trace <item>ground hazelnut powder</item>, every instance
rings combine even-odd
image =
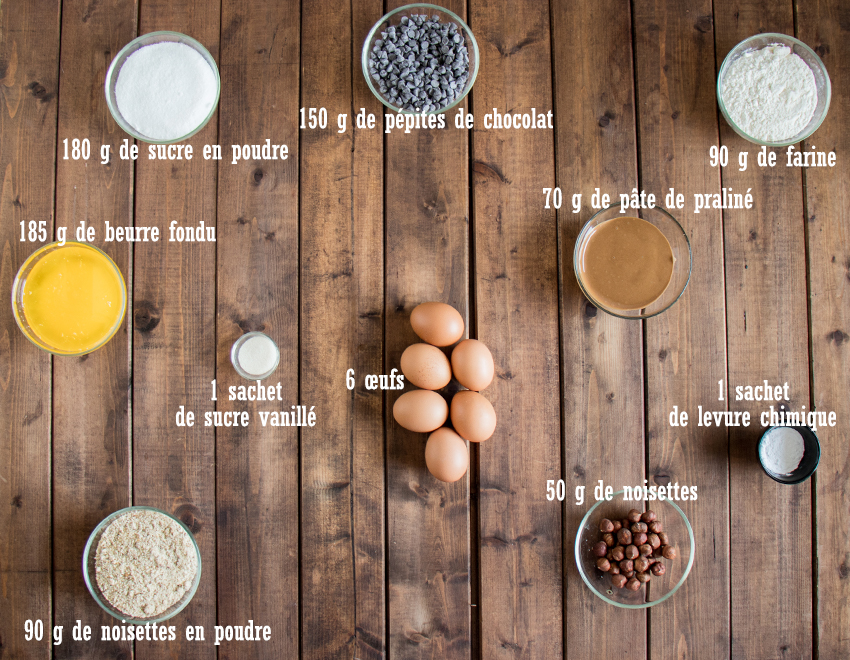
[[[195,548],[189,535],[176,521],[156,511],[137,510],[121,515],[108,525],[101,537],[96,550],[96,581],[103,595],[113,607],[132,617],[147,618],[157,616],[179,601],[192,585],[198,568]]]

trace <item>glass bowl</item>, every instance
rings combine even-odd
[[[777,33],[765,33],[756,35],[742,41],[733,48],[725,58],[718,73],[716,91],[720,111],[731,128],[743,138],[757,145],[772,147],[782,147],[794,144],[806,139],[816,131],[826,117],[831,98],[831,83],[825,67],[819,56],[808,46],[794,37]],[[757,50],[770,45],[787,46],[807,64],[812,71],[815,80],[817,93],[817,103],[812,117],[802,131],[789,139],[778,142],[771,142],[759,140],[745,133],[731,118],[724,102],[722,92],[724,78],[731,64],[748,51]]]
[[[417,3],[404,6],[385,14],[372,28],[368,34],[363,47],[361,59],[362,71],[369,88],[382,103],[393,111],[405,114],[421,114],[399,108],[385,95],[376,86],[369,72],[368,60],[376,41],[382,38],[381,33],[391,26],[398,26],[402,18],[414,15],[425,15],[429,18],[435,15],[439,17],[441,23],[454,23],[458,25],[463,39],[463,44],[467,47],[469,59],[469,77],[460,95],[450,104],[428,112],[427,114],[443,113],[459,104],[472,88],[478,73],[480,60],[478,45],[468,25],[456,14],[442,7],[426,3]]]
[[[242,377],[251,381],[260,381],[269,377],[277,368],[279,364],[280,356],[279,348],[276,343],[267,335],[259,331],[252,331],[242,335],[236,340],[232,346],[230,354],[231,362],[236,372]],[[264,337],[270,341],[275,348],[276,358],[272,367],[262,374],[252,374],[243,369],[238,358],[239,352],[243,344],[253,337]]]
[[[590,590],[602,600],[616,606],[631,609],[647,608],[669,599],[684,583],[692,567],[695,555],[695,541],[692,528],[685,514],[675,502],[667,499],[648,502],[646,508],[643,502],[625,500],[623,490],[614,494],[612,501],[602,500],[595,503],[581,521],[575,543],[575,557],[579,573]],[[649,509],[655,511],[678,554],[675,560],[662,560],[667,569],[663,576],[652,576],[651,581],[635,592],[622,588],[615,588],[611,583],[611,575],[596,568],[597,557],[593,552],[593,546],[601,540],[599,524],[602,519],[622,520],[632,508],[643,511]]]
[[[87,588],[94,599],[102,609],[112,616],[127,623],[141,625],[148,623],[158,623],[171,618],[184,609],[194,596],[200,583],[202,565],[200,551],[193,535],[183,522],[174,516],[164,511],[148,506],[131,506],[115,512],[103,519],[92,532],[88,539],[84,550],[82,562],[83,575]],[[101,537],[109,524],[119,517],[135,511],[152,511],[163,515],[177,522],[188,534],[196,553],[197,569],[192,585],[186,592],[181,599],[161,614],[148,618],[135,618],[112,607],[99,588],[96,578],[96,556],[97,546]]]
[[[14,280],[12,290],[12,305],[14,318],[19,328],[28,339],[39,348],[55,355],[64,356],[79,356],[95,351],[107,343],[115,334],[123,323],[127,305],[127,298],[126,285],[120,270],[111,258],[101,250],[90,244],[70,241],[61,246],[57,241],[43,246],[30,255],[21,266]],[[102,255],[115,272],[121,284],[121,310],[116,322],[105,337],[93,347],[80,351],[67,351],[50,344],[40,337],[31,326],[27,318],[24,302],[24,291],[27,279],[35,266],[45,257],[55,251],[64,249],[71,246],[86,248]]]
[[[655,316],[670,308],[681,296],[687,287],[691,273],[692,263],[690,243],[684,230],[674,217],[662,208],[642,209],[636,213],[629,211],[620,214],[620,204],[615,204],[599,211],[590,218],[582,229],[577,239],[574,250],[574,272],[580,287],[585,296],[598,308],[613,316],[628,319],[643,319]],[[583,281],[580,266],[589,240],[599,225],[610,220],[624,217],[639,217],[657,227],[667,239],[672,249],[675,261],[670,282],[661,296],[647,307],[635,310],[624,310],[607,306],[592,295]]]
[[[771,426],[765,430],[759,442],[758,449],[759,461],[765,473],[776,482],[787,485],[793,485],[802,483],[809,479],[818,467],[821,451],[819,440],[815,431],[807,426],[795,426],[787,427],[795,430],[802,436],[804,444],[804,453],[798,466],[788,474],[777,474],[764,465],[761,449],[767,435],[773,430],[781,427]]]
[[[121,49],[112,61],[105,77],[105,93],[107,105],[113,118],[122,129],[136,139],[150,144],[171,144],[185,140],[199,132],[208,122],[215,112],[220,98],[221,84],[218,67],[214,59],[204,46],[193,38],[181,33],[169,31],[158,31],[142,35],[134,39]],[[141,133],[126,121],[119,111],[115,95],[115,87],[121,68],[130,55],[143,47],[164,42],[173,42],[185,44],[197,51],[210,66],[215,76],[216,82],[216,95],[215,100],[210,111],[204,120],[190,132],[177,138],[164,140],[149,137]]]

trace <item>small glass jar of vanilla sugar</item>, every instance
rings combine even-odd
[[[258,331],[252,331],[241,336],[234,343],[231,350],[231,361],[237,373],[245,379],[253,381],[263,380],[272,374],[278,366],[280,358],[280,354],[277,344],[267,335]]]

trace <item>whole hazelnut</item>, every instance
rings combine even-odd
[[[602,538],[605,544],[609,547],[613,547],[616,543],[615,536],[611,533],[605,533]]]
[[[640,589],[641,583],[639,580],[633,577],[627,583],[627,588],[632,591],[637,591]]]
[[[648,530],[648,525],[642,522],[632,523],[631,528],[632,533],[646,533]]]
[[[606,554],[605,557],[606,558],[610,561],[613,557],[613,553],[612,550],[609,549]]]
[[[660,539],[658,535],[654,533],[650,533],[647,537],[647,543],[654,549],[660,547],[661,543]]]
[[[644,572],[648,570],[650,566],[649,560],[644,557],[640,557],[634,561],[634,570],[640,573]]]
[[[665,545],[669,545],[669,540],[667,534],[663,532],[656,532],[659,537],[662,546]]]
[[[597,559],[596,564],[597,568],[604,572],[608,572],[610,570],[611,566],[610,562],[605,557]]]
[[[628,529],[622,528],[617,534],[617,539],[621,545],[629,545],[632,541],[632,537],[631,533]]]
[[[657,562],[651,566],[651,571],[653,575],[658,576],[663,576],[666,572],[666,566],[661,562]]]
[[[641,519],[643,522],[650,523],[655,520],[656,520],[657,516],[655,512],[651,510],[648,510],[641,515]]]
[[[660,547],[653,550],[652,556],[655,558],[660,558],[662,557],[663,547],[665,546],[660,546]]]
[[[627,519],[629,518],[624,518],[621,520],[621,524],[623,528],[629,528],[631,524],[631,522]]]
[[[639,555],[639,551],[635,545],[628,545],[625,549],[625,557],[632,560],[636,559]]]
[[[641,512],[636,509],[633,509],[628,512],[627,517],[630,522],[633,523],[639,522],[641,517]]]
[[[639,582],[644,583],[649,582],[651,578],[649,572],[638,572],[635,577]]]
[[[653,549],[649,544],[643,544],[637,547],[640,555],[646,557],[651,556]]]
[[[623,573],[627,579],[631,579],[635,575],[635,571],[634,570],[627,572]]]
[[[619,567],[622,573],[626,573],[630,572],[634,570],[634,562],[630,559],[625,559],[619,562]]]
[[[677,554],[676,548],[670,545],[664,545],[662,551],[662,556],[667,559],[671,560],[676,558],[678,553]]]
[[[625,551],[623,546],[617,546],[611,550],[612,559],[616,561],[622,561],[625,557]]]
[[[613,522],[613,530],[611,530],[615,533],[619,531],[622,527],[622,523],[618,520]]]
[[[644,544],[648,542],[648,537],[646,533],[639,532],[632,535],[632,544],[639,546]]]
[[[608,518],[603,518],[600,522],[599,528],[601,533],[606,533],[614,531],[614,526],[611,520],[607,519]]]
[[[612,585],[617,588],[622,588],[627,584],[627,579],[624,575],[620,574],[615,574],[612,578]]]
[[[593,553],[598,557],[605,557],[608,550],[608,546],[606,545],[604,541],[600,541],[594,545],[593,549]]]
[[[618,565],[614,563],[612,563],[610,567],[609,571],[612,575],[616,575],[620,573],[620,570]]]
[[[649,530],[655,533],[659,533],[663,531],[663,526],[661,522],[657,520],[649,523]]]

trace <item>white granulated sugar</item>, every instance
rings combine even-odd
[[[765,437],[761,443],[759,452],[762,464],[773,474],[784,476],[790,475],[799,465],[804,455],[804,441],[802,435],[795,429],[788,427],[778,427],[771,430]]]
[[[803,130],[812,118],[817,104],[817,89],[814,75],[808,65],[787,46],[776,45],[746,52],[731,64],[724,76],[721,92],[724,104],[732,121],[749,136],[763,142],[781,142],[793,138]]]
[[[261,376],[273,369],[278,358],[277,346],[269,337],[257,335],[246,340],[239,348],[237,359],[242,370],[251,375]]]
[[[158,616],[179,601],[190,588],[198,570],[196,552],[188,533],[172,519],[158,512],[137,509],[120,516],[107,526],[99,541],[96,552],[96,581],[103,595],[114,608],[132,617],[143,619]]]
[[[186,44],[174,42],[163,42],[142,47],[129,56],[120,69],[115,87],[115,95],[118,108],[124,119],[139,133],[154,140],[172,140],[187,135],[201,124],[209,114],[216,100],[217,86],[215,74],[204,58],[193,48]]]

